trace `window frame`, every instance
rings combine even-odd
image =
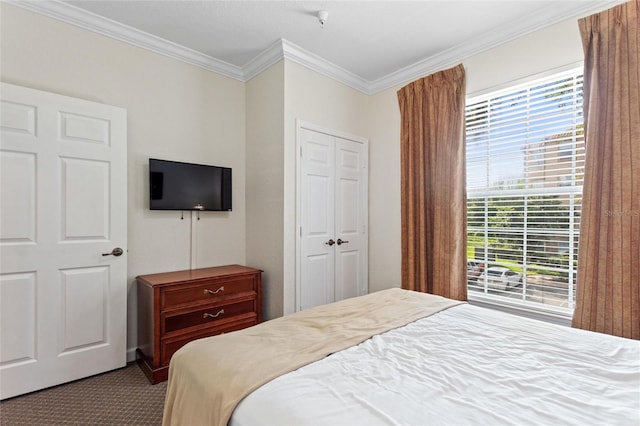
[[[550,304],[537,304],[516,299],[512,299],[469,290],[468,297],[470,303],[481,306],[527,317],[567,326],[570,326],[573,313],[573,309],[555,306]],[[466,106],[471,105],[489,97],[495,98],[515,90],[524,85],[533,86],[538,82],[551,78],[561,79],[563,74],[569,74],[583,69],[583,62],[569,64],[520,79],[512,81],[469,94],[466,99]],[[535,184],[528,190],[537,194],[552,194],[558,192],[565,193],[562,187],[567,186],[560,182],[557,188],[535,188]],[[578,193],[582,194],[582,185],[573,185]],[[527,196],[526,192],[520,192],[516,195]],[[579,235],[579,231],[573,231],[573,237]],[[559,155],[562,143],[557,146]],[[516,194],[506,189],[505,193]],[[572,155],[575,159],[575,149]],[[574,280],[573,275],[570,283]]]

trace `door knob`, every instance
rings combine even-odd
[[[341,245],[345,243],[349,243],[350,242],[346,240],[342,240],[339,238],[336,243],[338,244],[336,245]]]
[[[123,249],[116,247],[110,252],[106,253],[102,253],[102,256],[106,256],[111,255],[118,257],[116,256],[121,256],[123,253]]]
[[[335,244],[335,241],[332,239],[331,239],[323,244],[331,246]]]

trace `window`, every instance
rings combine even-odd
[[[574,144],[570,141],[571,142],[564,142],[558,145],[558,156],[561,157],[571,157],[573,154],[573,148]]]
[[[569,314],[574,308],[576,267],[584,161],[584,147],[582,105],[582,70],[576,69],[466,100],[468,244],[467,248],[469,297],[536,310],[551,310]]]

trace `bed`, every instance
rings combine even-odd
[[[175,353],[171,362],[163,423],[167,425],[374,425],[378,424],[439,425],[515,424],[640,425],[640,342],[531,320],[435,296],[398,289],[391,289],[296,313],[241,331],[191,342]]]

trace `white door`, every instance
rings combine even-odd
[[[0,206],[0,399],[7,398],[124,366],[126,359],[126,110],[105,105],[3,83],[1,87]]]
[[[367,239],[365,222],[368,202],[367,196],[366,179],[366,173],[365,144],[335,137],[335,150],[336,154],[335,169],[336,182],[335,191],[335,235],[336,239],[335,252],[335,301],[365,294],[367,285],[366,279],[367,261],[366,256],[367,250]]]
[[[301,148],[301,179],[300,183],[301,229],[300,249],[301,253],[301,277],[298,310],[332,302],[335,300],[335,195],[335,142],[332,136],[304,129],[302,133]]]
[[[297,309],[300,310],[367,293],[367,146],[365,140],[336,136],[334,132],[307,127],[300,127],[299,134],[300,160],[298,193],[299,207],[299,236],[297,300]]]

